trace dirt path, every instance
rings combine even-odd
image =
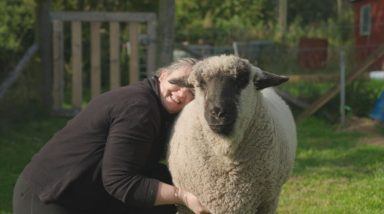
[[[360,142],[365,144],[369,144],[383,146],[384,148],[384,132],[379,129],[383,130],[384,128],[383,124],[369,118],[363,118],[353,117],[349,119],[348,119],[346,128],[344,128],[344,130],[349,131],[356,131],[364,133],[368,134],[367,135],[367,136],[360,139]]]

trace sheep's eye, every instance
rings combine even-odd
[[[236,80],[236,83],[238,87],[242,88],[246,86],[248,83],[248,76],[244,75],[239,76]]]
[[[204,89],[206,85],[205,81],[199,81],[197,87]]]

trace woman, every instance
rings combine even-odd
[[[13,201],[13,210],[15,214],[26,213],[54,214],[59,213],[172,213],[176,211],[174,204],[181,204],[186,206],[196,213],[208,212],[201,205],[196,197],[192,194],[172,186],[170,175],[166,167],[158,162],[165,156],[167,134],[176,114],[194,98],[193,91],[170,83],[187,78],[197,60],[186,57],[158,71],[158,77],[146,79],[138,83],[105,93],[93,99],[85,109],[67,123],[65,127],[54,135],[50,141],[36,154],[22,172],[15,186]]]

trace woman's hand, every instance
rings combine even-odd
[[[209,214],[210,212],[204,207],[203,206],[197,198],[196,196],[191,193],[178,188],[176,188],[175,195],[175,196],[179,198],[183,205],[184,205],[197,214]]]
[[[174,204],[178,204],[186,206],[188,208],[197,214],[209,214],[210,212],[204,207],[202,205],[195,195],[189,192],[180,189],[171,185],[161,182],[159,184],[157,193],[154,205]]]

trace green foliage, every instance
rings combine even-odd
[[[346,99],[347,105],[351,107],[351,114],[362,117],[367,117],[372,110],[377,99],[382,91],[384,91],[384,82],[381,80],[358,80],[360,81],[355,81],[346,88]]]
[[[337,2],[332,0],[320,1],[315,1],[293,0],[288,2],[288,29],[282,36],[277,24],[277,1],[258,0],[254,1],[246,0],[235,1],[229,0],[196,1],[178,0],[176,3],[176,39],[179,41],[187,41],[193,43],[201,42],[200,43],[217,45],[228,44],[234,41],[259,40],[266,40],[281,41],[281,36],[284,37],[284,42],[295,46],[301,36],[328,38],[331,44],[339,44],[345,41],[348,34],[351,39],[353,15],[349,4],[344,3],[343,14],[337,18]]]
[[[16,66],[26,50],[33,44],[35,35],[34,29],[35,21],[35,10],[36,4],[34,0],[8,0],[4,1],[0,1],[0,63],[0,84]],[[34,117],[42,112],[41,103],[41,83],[42,78],[40,70],[40,61],[35,57],[26,67],[24,71],[19,77],[15,83],[0,100],[0,131],[10,124],[19,122],[29,118]]]
[[[22,44],[23,45],[28,44],[33,38],[33,31],[30,31],[33,29],[35,12],[34,14],[33,7],[34,9],[35,5],[33,0],[4,0],[0,2],[0,50],[18,50],[23,48]],[[29,41],[23,41],[24,37],[28,37]]]
[[[34,36],[34,28],[35,12],[34,10],[35,4],[33,0],[4,0],[0,2],[0,64],[2,65],[0,69],[0,82],[2,81],[11,69],[15,66],[23,52],[27,49],[33,44]]]
[[[335,0],[311,1],[310,3],[306,0],[289,0],[287,5],[290,16],[289,14],[288,19],[289,24],[298,20],[301,25],[307,25],[320,22],[323,20],[327,20],[333,18],[337,16],[336,4]]]
[[[246,39],[252,35],[252,30],[255,26],[266,23],[273,18],[274,12],[274,2],[265,0],[249,1],[251,0],[227,1],[212,0],[196,1],[179,0],[181,1],[176,1],[176,39],[179,41],[188,41],[194,43],[202,40],[206,43],[215,44],[226,44],[240,38]]]
[[[284,38],[286,43],[292,46],[297,46],[300,38],[304,37],[311,38],[326,38],[330,47],[351,46],[354,41],[352,36],[353,32],[353,27],[352,23],[353,19],[352,17],[352,13],[349,13],[349,20],[342,21],[342,24],[334,19],[325,19],[317,22],[310,25],[302,25],[302,18],[300,17],[294,20],[289,26]]]

